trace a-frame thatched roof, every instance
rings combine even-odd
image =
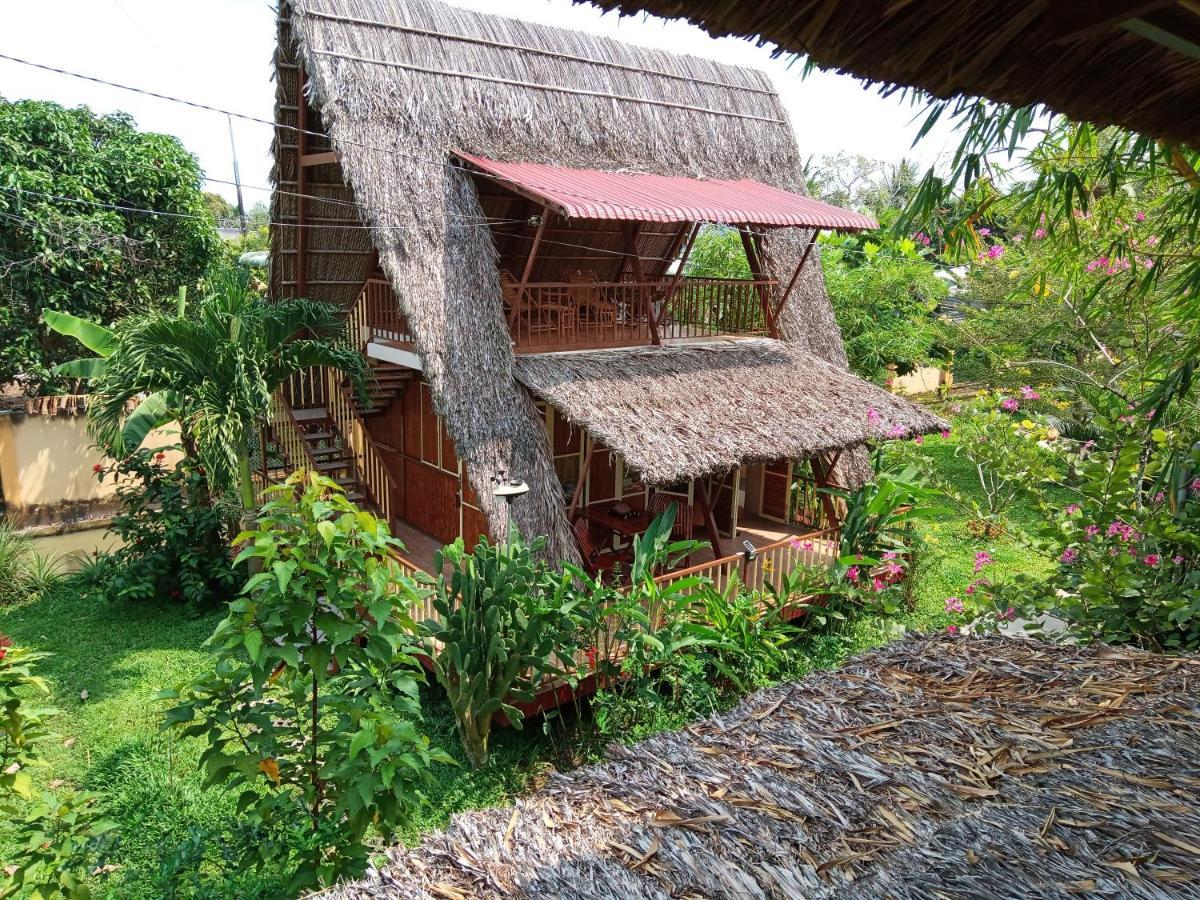
[[[509,509],[492,495],[490,478],[501,470],[526,480],[534,490],[511,510],[523,532],[547,534],[549,553],[567,558],[575,555],[549,450],[531,398],[513,377],[514,355],[502,313],[495,247],[471,176],[450,160],[453,149],[497,160],[522,160],[587,168],[754,180],[799,193],[804,191],[800,155],[782,104],[762,72],[622,44],[613,40],[458,9],[434,0],[287,0],[281,5],[278,120],[286,126],[300,120],[298,66],[307,71],[307,91],[341,161],[313,168],[309,190],[320,190],[332,200],[308,211],[331,226],[275,229],[272,287],[283,294],[296,288],[296,243],[308,242],[307,294],[348,303],[367,271],[373,246],[400,298],[436,403],[495,533],[506,531]],[[779,324],[783,337],[837,366],[847,362],[816,258],[809,260]],[[274,220],[288,222],[295,216],[296,134],[282,127],[278,132]],[[802,228],[774,231],[764,257],[769,273],[784,281],[799,260],[809,236]],[[356,221],[356,213],[370,229],[338,225]]]
[[[762,0],[734,3],[723,0],[595,0],[599,6],[632,14],[647,12],[666,17],[685,17],[716,35],[759,37],[793,53],[806,55],[821,66],[893,86],[913,85],[942,98],[964,93],[1018,105],[1041,103],[1073,118],[1106,125],[1112,124],[1200,147],[1200,7],[1192,0],[1053,2],[1043,0],[910,0],[901,3],[878,0]]]
[[[1073,900],[1080,897],[1167,898],[1200,897],[1200,705],[1195,688],[1200,661],[1112,648],[1076,648],[1026,639],[913,637],[803,681],[758,693],[729,712],[636,745],[612,747],[608,763],[553,777],[547,787],[507,808],[464,813],[413,849],[393,848],[383,870],[322,895],[330,900],[390,898],[544,898],[548,900],[667,900],[671,898],[859,898]]]

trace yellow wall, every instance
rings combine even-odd
[[[904,395],[915,395],[936,392],[941,385],[953,383],[951,376],[943,373],[941,369],[934,367],[921,367],[904,376],[896,375],[890,382],[889,387],[893,393]]]
[[[110,461],[94,448],[87,432],[87,417],[76,415],[28,415],[21,417],[0,415],[0,477],[9,514],[18,522],[40,508],[79,507],[102,504],[113,497],[115,485],[111,477],[99,483],[92,467],[98,463],[107,466]],[[178,443],[178,428],[169,426],[149,434],[144,446],[153,448]],[[166,451],[168,463],[173,465],[181,456],[179,451]]]

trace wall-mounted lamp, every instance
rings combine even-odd
[[[524,481],[514,478],[508,478],[502,469],[492,480],[494,484],[493,495],[504,499],[510,506],[514,499],[529,492],[530,488]]]
[[[756,548],[754,546],[749,540],[743,540],[743,546],[744,548],[743,555],[746,562],[750,562],[755,560],[757,556]]]

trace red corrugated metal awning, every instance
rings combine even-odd
[[[665,222],[706,222],[732,225],[789,226],[837,230],[869,230],[879,227],[874,219],[827,203],[747,179],[736,180],[700,179],[577,169],[525,162],[507,163],[459,152],[457,156],[474,168],[519,193],[532,197],[567,218]]]

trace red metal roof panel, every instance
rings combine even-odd
[[[483,173],[522,193],[532,195],[568,218],[666,222],[708,222],[732,225],[791,226],[838,230],[869,230],[879,227],[873,218],[749,179],[736,180],[702,179],[569,168],[526,162],[507,163],[459,152],[457,156]]]

